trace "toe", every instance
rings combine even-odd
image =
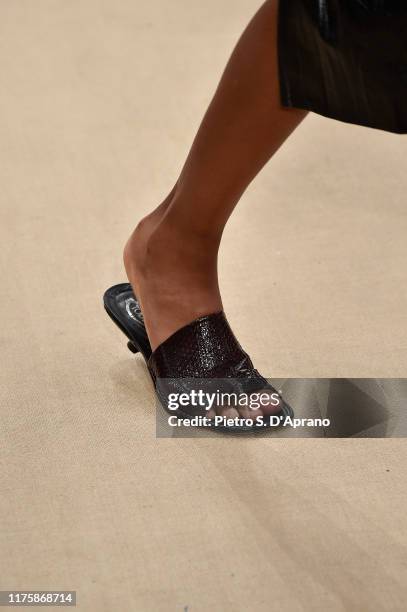
[[[208,410],[206,414],[206,417],[212,420],[213,419],[214,419],[216,415],[216,411],[212,408],[213,409]]]
[[[237,408],[229,407],[218,407],[218,413],[219,415],[229,419],[230,418],[232,419],[239,418],[239,412],[235,409]]]
[[[259,409],[252,409],[246,406],[242,407],[239,407],[239,413],[241,418],[255,420],[258,416],[262,416],[263,414],[261,410]]]
[[[276,393],[278,392],[273,392],[268,389],[265,389],[259,392],[259,396],[261,396],[261,403],[260,410],[264,416],[269,416],[277,414],[281,412],[282,408],[282,401],[281,397]]]

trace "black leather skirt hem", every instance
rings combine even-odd
[[[278,41],[280,92],[283,106],[305,109],[333,119],[400,134],[407,134],[407,3],[395,0],[280,0],[279,8]]]

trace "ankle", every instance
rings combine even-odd
[[[216,263],[220,240],[221,239],[210,234],[200,232],[191,227],[185,228],[180,224],[174,223],[172,219],[166,215],[155,228],[149,237],[147,244],[147,255],[155,253],[160,253],[167,258],[172,258],[183,259],[187,265],[195,263],[207,267]]]
[[[214,254],[218,252],[222,234],[223,227],[218,228],[216,222],[206,223],[199,213],[195,211],[193,206],[189,206],[187,212],[178,210],[173,201],[157,225],[155,233],[158,235],[170,240],[173,245],[178,245],[178,247],[194,254],[201,252]]]

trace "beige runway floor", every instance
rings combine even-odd
[[[79,609],[87,612],[326,611],[374,612],[404,610],[407,591],[406,440],[238,439],[155,439],[155,398],[142,360],[128,353],[123,339],[104,314],[100,298],[107,287],[124,279],[120,250],[133,226],[172,186],[234,42],[260,2],[254,0],[152,1],[142,0],[23,0],[0,3],[0,38],[1,362],[0,589],[76,589]],[[272,377],[407,377],[407,192],[406,138],[310,116],[250,187],[227,228],[221,254],[221,281],[226,311],[235,332],[264,375]]]

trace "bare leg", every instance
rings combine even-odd
[[[213,99],[204,117],[176,185],[161,205],[139,223],[125,247],[124,260],[128,277],[141,304],[148,334],[153,349],[178,329],[198,317],[221,310],[222,306],[217,277],[217,254],[224,226],[242,194],[255,176],[305,116],[304,111],[283,108],[280,104],[277,61],[277,0],[267,0],[252,19],[237,44],[227,65]]]

